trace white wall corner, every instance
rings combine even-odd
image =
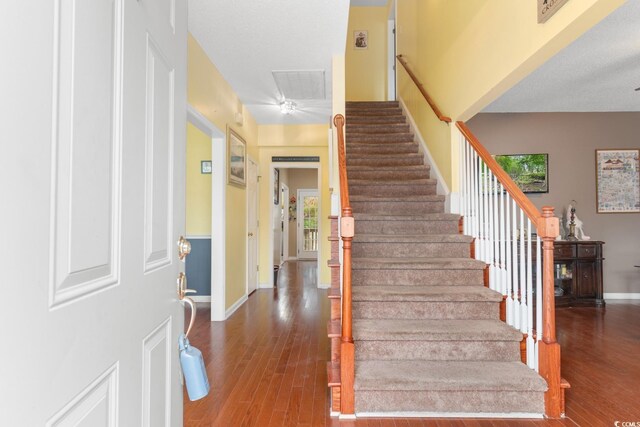
[[[225,318],[227,319],[244,303],[248,300],[248,296],[245,294],[240,298],[231,306],[226,310],[225,314]]]
[[[419,144],[420,150],[424,157],[425,162],[431,166],[431,178],[436,179],[437,181],[437,194],[447,196],[450,192],[450,191],[441,173],[428,148],[424,139],[420,133],[417,125],[414,119],[402,98],[398,96],[400,106],[407,118],[410,126],[411,131],[415,136],[416,139]]]
[[[459,192],[451,192],[446,196],[445,207],[445,212],[453,213],[457,214],[461,214],[461,197]]]

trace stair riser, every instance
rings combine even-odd
[[[351,116],[347,118],[347,126],[350,124],[380,124],[384,125],[391,124],[406,124],[406,118],[401,115],[392,115],[390,116],[380,116],[376,117],[358,116]]]
[[[352,305],[353,313],[353,318],[360,319],[496,319],[499,315],[499,304],[494,302],[459,301],[453,302],[407,301],[353,301]]]
[[[402,115],[402,110],[399,108],[352,108],[346,107],[346,113],[347,117],[364,116],[370,117],[372,118],[376,116],[398,115]]]
[[[383,221],[355,220],[355,231],[356,235],[361,234],[453,234],[458,233],[458,221],[392,221],[394,220]]]
[[[397,212],[401,205],[401,209],[402,213],[410,215],[411,214],[434,213],[444,213],[444,203],[440,201],[430,202],[398,202],[368,201],[360,202],[352,201],[351,204],[354,212],[365,212],[373,214],[387,214],[390,212]]]
[[[445,361],[449,360],[464,361],[481,361],[485,360],[500,361],[521,361],[519,342],[512,341],[400,341],[363,341],[355,340],[355,354],[357,360],[432,360]]]
[[[462,258],[470,256],[470,245],[467,243],[452,243],[430,242],[417,243],[413,242],[409,243],[390,243],[356,242],[353,243],[352,255],[355,257],[375,257],[392,258],[415,257],[446,258]]]
[[[425,168],[424,170],[409,170],[405,171],[399,170],[382,170],[360,171],[350,171],[348,174],[349,179],[377,180],[381,181],[388,180],[396,180],[405,179],[409,180],[414,179],[429,179],[429,170]]]
[[[388,143],[390,144],[402,142],[414,142],[414,138],[413,134],[407,133],[395,133],[391,134],[377,133],[372,134],[352,134],[348,135],[346,139],[347,147],[348,152],[352,144],[357,143]]]
[[[420,270],[404,269],[400,270],[382,269],[367,270],[353,269],[352,274],[353,286],[365,286],[402,285],[427,285],[434,286],[465,285],[474,286],[472,285],[484,286],[483,270]]]
[[[397,157],[393,158],[389,157],[381,157],[363,156],[354,154],[352,155],[347,155],[347,166],[366,166],[389,167],[412,166],[419,165],[423,165],[424,159],[420,156],[415,156]]]
[[[350,155],[357,154],[363,154],[374,155],[379,154],[384,155],[406,153],[417,153],[420,151],[416,143],[401,143],[399,144],[394,144],[374,145],[368,146],[368,144],[351,144],[348,149]]]
[[[356,413],[374,412],[434,412],[441,413],[450,412],[485,413],[489,414],[502,413],[521,413],[544,414],[544,392],[492,391],[389,391],[377,390],[373,391],[357,390],[355,394],[355,407]]]
[[[371,196],[376,196],[380,197],[387,196],[401,196],[424,195],[436,195],[436,183],[432,184],[404,185],[350,185],[350,195]],[[402,204],[396,205],[396,209],[401,208]]]
[[[354,109],[361,108],[399,108],[399,101],[346,101],[346,107]]]
[[[375,134],[384,133],[406,133],[410,132],[410,126],[407,124],[348,124],[345,131],[347,136],[352,133],[377,133]]]

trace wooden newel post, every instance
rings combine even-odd
[[[352,283],[351,268],[352,242],[354,234],[354,220],[351,207],[346,207],[342,209],[341,228],[341,234],[343,242],[343,274],[342,315],[341,352],[341,361],[340,365],[341,377],[341,414],[346,415],[354,414],[354,380],[355,376],[354,359],[355,355],[353,338],[352,333]]]
[[[548,389],[545,395],[545,415],[549,418],[560,418],[564,412],[561,386],[560,355],[560,346],[556,340],[555,305],[554,280],[554,262],[553,249],[555,239],[559,233],[559,220],[554,215],[554,208],[546,205],[542,210],[542,216],[539,220],[538,227],[538,232],[542,240],[543,264],[543,325],[542,338],[539,342],[539,373],[547,381]]]

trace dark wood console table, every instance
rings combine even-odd
[[[603,241],[554,241],[554,269],[556,293],[556,306],[560,307],[567,306],[594,306],[601,307],[605,305],[603,297]]]

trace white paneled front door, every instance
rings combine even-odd
[[[155,1],[106,0],[55,0],[35,2],[9,2],[3,5],[0,39],[3,66],[0,72],[1,192],[5,206],[0,213],[3,243],[0,254],[3,292],[0,304],[0,426],[182,426],[182,392],[179,373],[177,338],[183,328],[183,310],[176,296],[176,276],[184,267],[177,258],[176,241],[184,229],[184,155],[186,112],[186,2],[171,0]]]
[[[318,216],[319,212],[319,198],[317,190],[298,190],[297,209],[297,254],[299,259],[317,259],[318,254],[319,220]]]

